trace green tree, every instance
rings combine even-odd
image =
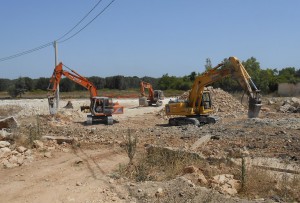
[[[194,81],[197,75],[197,74],[194,70],[193,73],[192,71],[190,75],[188,75],[188,77],[190,81]]]
[[[299,68],[296,72],[295,76],[298,78],[300,78],[300,70]]]
[[[14,98],[15,97],[20,96],[18,97],[22,97],[23,93],[24,95],[27,90],[26,87],[25,78],[21,77],[20,77],[14,81],[16,82],[8,88],[8,92],[10,96]]]
[[[296,67],[286,67],[279,71],[278,75],[277,79],[278,77],[278,83],[295,83],[300,82],[300,78],[298,77],[297,76],[297,72],[295,68]]]
[[[257,58],[252,57],[248,59],[244,62],[242,62],[243,65],[254,82],[254,83],[258,83],[261,69],[260,67],[260,63],[255,59]],[[260,85],[258,84],[257,84],[258,86]]]
[[[63,92],[70,92],[75,90],[75,83],[69,79],[67,78],[62,78],[60,82],[60,91]]]
[[[7,91],[10,86],[12,85],[12,81],[8,79],[0,78],[0,91]]]
[[[162,90],[172,89],[176,89],[176,83],[175,85],[176,79],[176,77],[174,76],[170,76],[167,74],[165,74],[159,79],[158,84],[158,88]]]
[[[32,91],[34,88],[34,83],[32,79],[28,77],[24,77],[24,79],[25,87],[26,91]]]
[[[93,83],[96,87],[98,89],[102,89],[104,88],[106,83],[104,82],[106,82],[105,79],[97,76],[91,76],[93,77],[89,77],[88,80]],[[81,87],[80,89],[82,89]]]
[[[276,84],[276,80],[274,71],[271,69],[264,69],[266,70],[261,70],[259,76],[259,81],[257,81],[260,90],[265,93],[269,93],[273,91],[277,88]]]
[[[49,86],[50,80],[49,78],[42,77],[38,78],[35,82],[35,84],[34,89],[37,90],[47,90],[48,86]]]

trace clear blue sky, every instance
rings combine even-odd
[[[203,72],[206,58],[210,58],[214,66],[229,56],[236,56],[241,60],[246,60],[253,56],[260,62],[262,68],[269,68],[300,67],[300,0],[294,0],[147,0],[116,0],[104,13],[75,37],[58,45],[58,59],[84,76],[99,76],[103,77],[116,75],[135,76],[146,76],[159,77],[166,73],[170,75],[181,76],[189,74],[193,71]],[[76,24],[99,0],[7,0],[0,3],[1,34],[0,41],[0,58],[21,52],[55,40],[64,34]],[[10,60],[0,62],[0,78],[15,78],[28,76],[32,78],[45,77],[50,77],[54,68],[54,49],[52,45],[42,50]],[[96,9],[92,12],[90,17],[84,21],[83,25],[93,18],[106,5],[111,1],[103,0]]]

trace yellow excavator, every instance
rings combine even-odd
[[[199,126],[205,124],[215,123],[219,118],[209,115],[213,112],[211,96],[209,91],[205,90],[205,87],[225,77],[230,76],[236,79],[248,96],[248,117],[251,118],[258,117],[262,105],[261,100],[260,90],[258,90],[248,73],[240,61],[235,57],[229,57],[229,64],[222,63],[211,69],[207,71],[203,74],[195,78],[192,88],[189,93],[187,100],[180,100],[170,101],[165,107],[166,115],[171,116],[169,115],[181,116],[179,117],[169,118],[169,124],[174,126],[191,124]]]

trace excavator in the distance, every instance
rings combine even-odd
[[[52,76],[50,79],[50,83],[48,89],[48,99],[50,114],[55,114],[57,110],[57,106],[56,99],[58,99],[56,95],[60,81],[62,76],[66,77],[72,81],[86,88],[90,93],[90,104],[89,108],[90,114],[87,115],[87,124],[91,124],[95,121],[100,120],[105,121],[107,125],[112,125],[113,121],[112,114],[123,114],[123,106],[121,106],[117,103],[119,102],[113,103],[112,98],[104,97],[97,97],[97,90],[94,84],[84,77],[79,74],[75,71],[69,68],[61,63],[59,63],[55,68]],[[71,71],[71,73],[63,69],[63,65]]]
[[[170,101],[165,107],[166,115],[169,116],[174,115],[179,117],[169,118],[169,125],[177,126],[178,125],[185,125],[190,124],[199,126],[205,124],[216,123],[219,118],[209,115],[213,112],[211,96],[209,91],[205,90],[205,87],[225,77],[230,76],[237,80],[248,96],[248,117],[253,118],[258,117],[262,105],[261,100],[260,90],[258,90],[248,73],[240,61],[235,57],[229,57],[229,64],[222,63],[211,69],[207,71],[203,74],[195,78],[192,88],[189,93],[188,100],[180,100]]]
[[[153,90],[153,88],[151,84],[147,82],[143,81],[141,81],[140,84],[140,93],[139,102],[139,106],[151,106],[154,104],[158,107],[162,105],[163,104],[162,99],[163,101],[164,97],[163,91],[159,90]],[[146,96],[145,91],[145,89],[148,89],[148,96]]]

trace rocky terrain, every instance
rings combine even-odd
[[[287,98],[269,97],[263,99],[263,106],[259,118],[247,119],[247,107],[230,94],[219,89],[211,89],[213,100],[214,114],[221,118],[217,124],[198,127],[194,126],[168,126],[168,118],[164,115],[163,107],[138,107],[138,99],[119,99],[118,103],[125,106],[125,114],[114,116],[114,125],[108,126],[101,123],[86,125],[86,114],[80,111],[80,105],[87,105],[89,101],[84,99],[70,100],[73,108],[64,108],[69,100],[61,100],[58,115],[50,116],[46,99],[21,100],[0,100],[0,122],[8,118],[13,118],[9,125],[0,130],[0,176],[0,190],[1,202],[240,202],[269,202],[300,201],[300,168],[300,99],[295,97]],[[128,147],[134,137],[137,142],[134,157],[129,165]],[[169,102],[170,97],[163,102]],[[186,94],[179,98],[184,98]]]

